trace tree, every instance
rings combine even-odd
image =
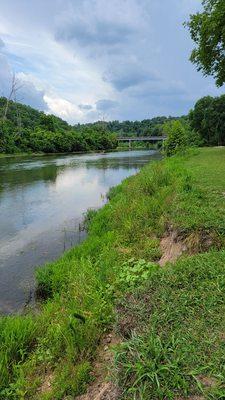
[[[203,72],[204,75],[212,75],[216,80],[217,86],[222,86],[225,82],[225,4],[225,0],[202,0],[203,10],[200,14],[199,12],[190,16],[190,20],[185,24],[189,29],[192,38],[196,44],[196,48],[192,51],[190,59],[196,65],[198,70]]]
[[[163,128],[164,132],[167,136],[164,146],[165,153],[168,157],[169,156],[176,154],[177,152],[181,152],[185,150],[187,146],[188,139],[186,130],[183,125],[180,121],[175,121],[171,122],[165,123]]]
[[[199,133],[204,142],[204,144],[208,145],[215,144],[215,134],[214,129],[215,127],[211,124],[212,120],[213,104],[214,98],[210,96],[206,96],[197,101],[195,105],[193,110],[190,111],[189,116],[190,123],[191,127]]]
[[[171,156],[176,154],[185,152],[188,147],[194,147],[201,145],[201,142],[199,134],[192,130],[189,124],[185,121],[181,121],[177,120],[178,121],[171,121],[164,124],[163,129],[164,132],[167,136],[164,146],[164,151],[167,156]]]
[[[3,121],[5,121],[6,120],[9,106],[11,100],[16,100],[16,96],[17,92],[22,86],[23,85],[20,85],[16,77],[15,73],[13,73],[11,83],[9,94],[6,101],[5,108],[3,114]]]
[[[49,131],[54,132],[56,131],[54,118],[53,115],[47,115],[43,113],[41,113],[40,124],[43,128]]]
[[[205,144],[209,146],[216,145],[225,145],[225,95],[217,97],[212,97],[208,96],[201,99],[195,104],[194,109],[190,111],[189,117],[191,128],[197,131],[200,135]]]

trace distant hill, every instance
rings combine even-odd
[[[23,128],[27,128],[32,129],[45,126],[50,121],[54,124],[56,129],[68,129],[70,128],[68,123],[60,118],[53,115],[48,115],[35,109],[31,107],[17,102],[9,101],[9,105],[7,113],[7,120],[11,122],[16,129],[19,125]],[[6,105],[7,99],[3,97],[0,97],[0,118],[3,117]]]
[[[67,130],[73,128],[80,130],[84,127],[92,127],[101,126],[113,133],[115,133],[120,136],[149,136],[162,134],[162,125],[166,122],[174,120],[187,118],[184,116],[180,117],[162,116],[156,117],[149,119],[145,119],[141,121],[131,121],[127,120],[122,122],[116,120],[108,122],[102,121],[98,121],[93,123],[81,124],[77,124],[72,127],[65,121],[60,118],[53,115],[48,115],[33,108],[10,100],[7,115],[7,119],[16,127],[21,126],[24,128],[33,129],[39,127],[48,127],[58,129]],[[6,98],[0,96],[0,119],[3,115],[6,104]]]
[[[166,122],[174,120],[182,119],[186,119],[186,116],[178,117],[172,117],[158,116],[160,117],[155,117],[151,119],[147,119],[140,121],[125,121],[121,122],[116,120],[108,122],[100,121],[90,124],[84,124],[87,126],[104,125],[106,129],[111,132],[115,133],[119,136],[155,136],[163,134],[162,129],[162,125]],[[77,127],[82,126],[78,124]]]
[[[27,153],[53,153],[82,152],[96,150],[104,150],[115,149],[117,146],[117,140],[116,135],[109,132],[103,125],[85,126],[73,127],[60,118],[53,115],[47,115],[28,106],[11,101],[7,104],[7,98],[0,98],[0,153],[7,153],[7,154],[24,152]]]

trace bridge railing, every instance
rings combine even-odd
[[[153,136],[137,137],[139,136],[133,137],[118,137],[118,141],[162,141],[166,140],[167,136],[163,135],[165,136]]]

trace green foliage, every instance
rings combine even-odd
[[[197,46],[192,52],[190,60],[197,66],[197,69],[202,71],[204,75],[212,75],[216,80],[216,84],[221,87],[225,82],[225,58],[224,54],[225,42],[225,33],[224,29],[225,13],[225,5],[224,0],[202,0],[203,7],[203,11],[190,16],[190,21],[186,24],[188,27],[192,38]]]
[[[225,305],[224,300],[221,296],[225,289],[225,274],[224,270],[225,252],[223,251],[190,257],[164,269],[159,269],[150,277],[144,289],[138,290],[135,294],[133,307],[142,311],[141,319],[144,325],[144,333],[136,334],[122,345],[121,349],[117,355],[117,365],[119,372],[120,385],[123,389],[123,399],[152,399],[156,400],[186,398],[204,395],[204,399],[224,399],[225,392],[224,388],[225,376],[223,362],[225,346],[223,337],[225,322]],[[143,311],[143,298],[145,302]]]
[[[84,227],[88,232],[89,226],[91,226],[92,221],[97,213],[98,211],[97,209],[93,208],[89,208],[86,212],[84,216],[84,220],[83,225]]]
[[[116,121],[104,122],[99,121],[95,123],[83,125],[83,127],[89,127],[102,126],[106,129],[113,133],[115,133],[119,136],[159,136],[163,135],[163,131],[162,127],[164,123],[175,120],[185,120],[186,117],[167,117],[163,116],[161,117],[155,117],[151,119],[147,119],[140,121],[124,121],[122,122],[115,120]],[[77,127],[82,127],[82,125],[77,125]]]
[[[0,399],[17,399],[24,398],[18,394],[26,393],[26,398],[34,398],[34,394],[40,385],[40,380],[44,380],[45,371],[49,368],[54,370],[54,380],[50,397],[60,399],[67,394],[76,395],[82,392],[89,377],[91,357],[95,349],[104,326],[109,324],[111,320],[112,306],[104,291],[105,284],[95,264],[88,260],[80,259],[74,255],[75,249],[62,259],[60,264],[53,269],[51,275],[45,275],[45,288],[49,287],[47,295],[51,293],[52,299],[43,304],[40,315],[24,317],[1,318],[1,324],[3,325],[1,341],[1,368]],[[110,272],[106,270],[104,275]]]
[[[202,139],[204,144],[209,146],[218,145],[225,145],[225,95],[223,95],[219,97],[212,97],[208,96],[201,99],[196,103],[194,109],[190,111],[189,117],[190,123],[192,128],[199,133]]]
[[[116,136],[110,132],[103,126],[94,125],[89,127],[85,126],[77,128],[70,126],[64,121],[52,115],[45,115],[44,113],[34,110],[30,107],[10,101],[6,121],[2,117],[5,106],[6,99],[0,97],[0,152],[5,153],[32,152],[42,152],[46,153],[65,152],[71,152],[113,149],[117,147],[117,141]]]
[[[18,375],[18,369],[16,366],[23,362],[26,358],[28,353],[31,351],[35,344],[37,328],[37,324],[31,316],[26,316],[23,318],[14,316],[16,317],[12,318],[8,317],[0,319],[0,373],[1,379],[0,384],[0,396],[6,395],[7,391],[11,392],[10,387],[6,389],[12,377],[12,376],[16,379]],[[1,390],[2,388],[6,388],[2,391]],[[3,398],[8,398],[6,397],[0,397]]]
[[[186,121],[186,117],[174,118],[176,117],[158,117],[141,121],[127,121],[121,122],[117,121],[105,122],[100,121],[95,123],[82,125],[78,124],[73,127],[54,115],[47,115],[32,108],[12,101],[9,102],[9,107],[6,120],[2,119],[6,103],[6,98],[0,98],[0,153],[26,153],[33,152],[37,153],[41,152],[45,153],[68,152],[82,152],[96,150],[107,150],[114,149],[118,146],[117,136],[142,136],[163,135],[163,123],[170,121]],[[143,143],[135,143],[135,147],[143,147]],[[122,145],[127,148],[127,143]]]
[[[121,269],[115,281],[115,287],[119,287],[122,291],[123,290],[127,291],[132,290],[136,287],[143,285],[158,268],[157,264],[140,259],[138,261],[132,258],[123,263],[121,266]]]
[[[170,156],[174,155],[178,153],[184,153],[188,147],[193,146],[199,146],[201,142],[199,136],[196,132],[192,131],[188,123],[179,121],[173,121],[165,124],[163,128],[164,132],[167,136],[164,146],[165,155]]]

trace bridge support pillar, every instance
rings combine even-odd
[[[131,149],[131,140],[129,140],[129,149]]]

